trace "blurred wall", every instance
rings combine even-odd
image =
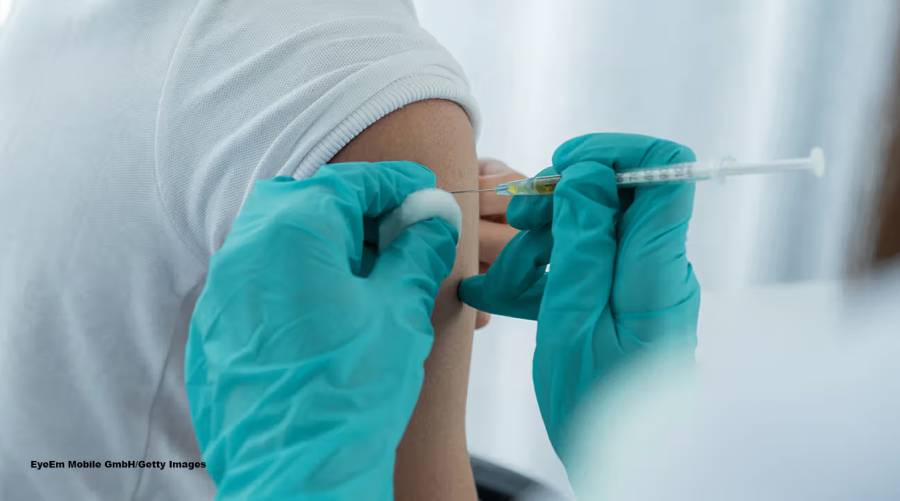
[[[870,173],[880,138],[882,96],[887,80],[900,4],[893,0],[745,0],[521,1],[458,0],[453,2],[416,2],[421,22],[463,63],[480,103],[484,120],[479,145],[480,154],[501,158],[523,172],[534,173],[548,164],[553,148],[569,137],[591,131],[629,131],[661,136],[690,145],[702,160],[731,156],[747,160],[806,155],[814,145],[824,146],[831,170],[822,182],[804,175],[735,179],[722,186],[707,183],[699,186],[689,249],[705,287],[715,288],[839,276],[846,264],[848,227],[857,213],[859,179]]]
[[[748,160],[803,156],[816,144],[825,147],[829,171],[822,181],[803,174],[732,179],[725,184],[699,184],[688,250],[706,293],[728,292],[752,286],[840,278],[855,247],[857,218],[865,216],[870,174],[877,163],[886,117],[882,115],[883,95],[888,83],[900,3],[893,0],[678,0],[587,1],[457,0],[453,2],[415,1],[421,22],[461,61],[484,113],[478,153],[499,158],[529,175],[548,165],[553,149],[568,137],[592,131],[630,131],[665,137],[691,146],[701,160],[730,156]],[[533,324],[500,318],[476,336],[468,423],[471,449],[554,484],[564,485],[564,476],[543,434],[530,382],[530,357],[534,341]],[[709,331],[700,326],[703,357],[714,359],[729,343],[703,342]],[[728,328],[720,311],[716,328]],[[704,302],[704,309],[722,303],[714,300]]]

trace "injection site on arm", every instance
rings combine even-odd
[[[478,200],[457,197],[462,219],[456,264],[438,294],[432,319],[435,335],[431,354],[426,362],[424,382],[418,403],[397,452],[395,472],[395,499],[423,499],[440,500],[476,499],[465,434],[465,413],[475,311],[458,300],[456,290],[461,278],[477,274]],[[474,131],[468,115],[457,103],[443,100],[426,100],[408,105],[379,120],[360,134],[333,158],[331,162],[403,160],[415,161],[430,168],[437,176],[437,187],[447,191],[472,189],[477,186],[477,162],[474,143]]]

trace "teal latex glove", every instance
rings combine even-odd
[[[311,500],[392,499],[395,451],[416,403],[423,378],[423,364],[432,346],[433,334],[430,318],[439,285],[452,269],[458,230],[442,220],[430,219],[410,225],[380,254],[363,240],[377,218],[398,206],[409,193],[436,185],[432,171],[409,161],[326,165],[309,179],[277,178],[256,183],[221,249],[212,257],[207,282],[192,317],[185,361],[187,393],[196,434],[209,471],[218,487],[218,499],[298,499]]]
[[[668,184],[617,190],[614,173],[618,171],[695,160],[692,151],[675,143],[644,136],[623,134],[592,134],[572,139],[559,147],[553,155],[553,167],[562,177],[552,197],[518,196],[511,201],[506,216],[510,224],[522,231],[510,241],[486,274],[467,279],[459,286],[460,299],[481,311],[538,320],[537,340],[533,363],[533,377],[537,400],[551,441],[559,456],[564,459],[565,434],[576,407],[590,390],[607,379],[618,367],[641,353],[662,349],[687,358],[694,356],[700,289],[685,253],[686,234],[692,211],[693,184]]]

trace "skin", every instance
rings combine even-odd
[[[435,339],[431,354],[425,364],[425,378],[416,408],[398,450],[395,471],[395,500],[463,500],[476,498],[465,435],[465,412],[473,330],[487,325],[490,315],[474,310],[458,301],[455,290],[461,279],[487,269],[516,231],[506,224],[505,213],[510,198],[488,193],[456,195],[463,214],[463,227],[454,270],[443,285],[437,299],[432,320],[435,331]],[[439,100],[428,100],[411,104],[384,117],[361,133],[333,158],[332,162],[361,161],[412,160],[428,166],[436,173],[438,187],[450,191],[493,187],[500,183],[525,177],[502,162],[492,159],[476,160],[473,130],[465,112],[455,103]]]
[[[395,470],[395,500],[475,500],[476,495],[466,443],[465,413],[475,311],[457,300],[456,289],[461,278],[477,273],[478,266],[478,200],[476,196],[457,196],[463,216],[457,259],[453,270],[438,294],[432,319],[435,335],[432,351],[425,364],[424,383],[414,412],[398,449]],[[332,162],[361,161],[411,160],[427,166],[436,173],[438,187],[450,191],[476,188],[478,181],[478,168],[472,127],[465,112],[455,103],[439,100],[428,100],[414,103],[383,117],[360,134],[333,158]]]

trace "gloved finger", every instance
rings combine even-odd
[[[540,228],[551,224],[553,213],[553,196],[542,196],[524,195],[522,196],[514,196],[510,202],[507,211],[507,220],[510,225],[521,230],[526,230]],[[553,175],[558,172],[552,167],[547,167],[539,172],[537,176]]]
[[[436,180],[434,173],[426,166],[412,161],[390,161],[370,163],[363,162],[328,164],[321,167],[308,181],[337,178],[344,188],[353,188],[356,205],[365,216],[376,217],[396,208],[410,193],[426,188],[434,187]]]
[[[428,315],[419,317],[429,319],[440,283],[447,277],[452,269],[456,254],[456,245],[459,235],[457,230],[454,226],[439,218],[430,218],[411,225],[404,229],[396,239],[380,254],[368,279],[378,283],[402,283],[407,293],[396,301],[406,301],[426,309]]]
[[[490,296],[486,291],[486,284],[490,281],[485,273],[464,279],[459,286],[458,293],[460,300],[476,309],[494,314],[510,317],[531,320],[537,320],[547,281],[547,274],[544,274],[528,288],[512,298],[499,298]]]
[[[669,141],[644,135],[617,133],[593,133],[568,140],[556,149],[553,155],[553,166],[559,170],[564,170],[568,165],[584,161],[594,161],[611,167],[614,171],[619,172],[640,168],[673,163],[672,158],[684,147]]]
[[[332,210],[326,210],[322,217],[327,223],[342,227],[353,221],[361,221],[361,217],[376,218],[394,209],[401,204],[408,195],[425,188],[434,188],[436,181],[435,175],[426,167],[415,162],[399,161],[390,162],[331,164],[322,167],[307,181],[311,184],[318,183],[334,191],[335,196],[330,198]]]
[[[554,307],[600,312],[608,302],[612,286],[614,265],[617,248],[615,231],[618,208],[618,196],[614,173],[608,166],[591,161],[586,161],[568,165],[561,173],[562,177],[554,192],[554,208],[552,229],[554,244],[547,287],[548,294]]]
[[[316,262],[359,270],[363,252],[364,218],[375,218],[394,209],[411,193],[435,185],[435,176],[428,168],[413,162],[394,161],[373,163],[362,162],[324,165],[311,177],[300,181],[284,177],[257,182],[238,218],[257,218],[262,226],[267,227],[280,239],[292,239],[284,245],[294,252],[315,255]]]
[[[511,240],[485,274],[468,278],[461,283],[458,292],[460,300],[482,311],[521,318],[536,319],[539,308],[545,282],[545,272],[553,246],[553,238],[549,227],[537,230],[522,231]]]
[[[524,231],[517,233],[504,248],[487,272],[487,276],[490,282],[488,292],[495,297],[514,297],[534,284],[543,275],[550,260],[553,247],[553,234],[549,228]]]
[[[634,190],[634,199],[624,212],[619,227],[619,255],[616,271],[616,285],[613,297],[613,305],[616,312],[646,312],[668,307],[680,302],[693,293],[695,286],[693,275],[686,253],[686,242],[689,223],[692,213],[694,187],[692,183],[639,187]],[[693,157],[686,153],[683,158]],[[646,273],[649,268],[654,273]]]

